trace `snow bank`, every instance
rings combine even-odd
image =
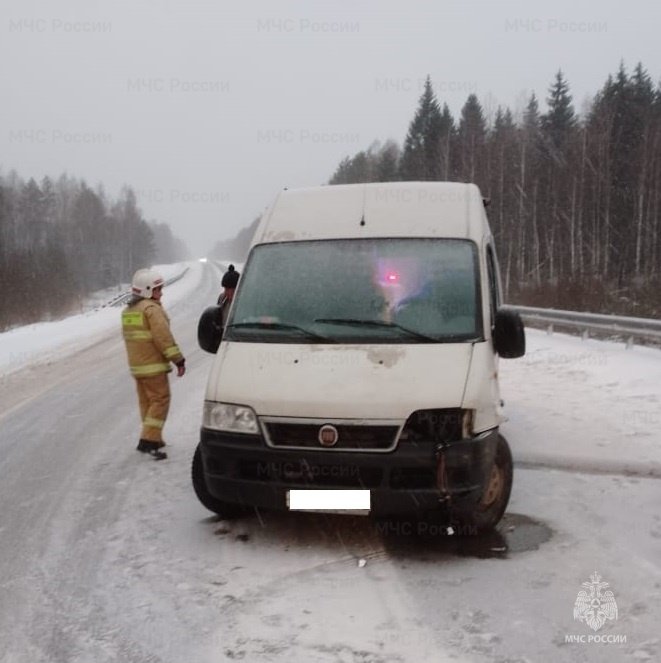
[[[624,344],[576,337],[562,334],[547,335],[543,330],[526,329],[528,353],[520,360],[500,360],[501,393],[509,420],[502,428],[512,447],[515,460],[525,464],[598,472],[661,476],[661,350],[637,346],[626,350]]]

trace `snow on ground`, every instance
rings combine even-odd
[[[520,360],[500,360],[501,393],[509,421],[502,428],[512,447],[515,460],[524,464],[609,473],[628,473],[661,477],[661,436],[658,431],[661,417],[661,350],[638,346],[626,350],[625,344],[577,337],[561,334],[549,335],[542,330],[526,329],[527,353]]]
[[[4,376],[30,365],[47,363],[75,353],[94,344],[110,332],[118,332],[121,307],[105,307],[92,310],[57,321],[37,323],[16,328],[0,334],[0,376]],[[185,299],[199,284],[202,277],[203,267],[198,261],[154,266],[166,280],[175,277],[189,268],[184,277],[164,289],[163,302],[166,309]],[[117,295],[115,288],[105,302]],[[91,300],[98,299],[98,295]]]

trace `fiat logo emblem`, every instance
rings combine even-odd
[[[320,444],[325,447],[333,447],[337,443],[339,438],[339,434],[336,428],[332,425],[326,424],[319,429],[318,438]]]

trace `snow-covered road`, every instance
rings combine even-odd
[[[188,373],[181,379],[172,378],[173,407],[166,429],[170,458],[157,464],[134,451],[138,426],[136,400],[117,329],[108,329],[83,351],[24,368],[0,379],[0,659],[4,663],[74,662],[207,663],[227,660],[354,663],[445,661],[653,661],[661,658],[658,628],[661,599],[661,443],[661,352],[528,332],[529,354],[522,360],[501,362],[502,390],[510,420],[503,428],[518,463],[510,507],[498,533],[486,538],[449,538],[413,522],[384,523],[355,517],[261,512],[228,524],[211,515],[195,500],[190,481],[190,461],[197,442],[203,392],[212,357],[196,347],[198,314],[217,297],[220,272],[210,264],[196,267],[181,281],[179,296],[164,300],[177,339],[187,355]],[[618,618],[595,632],[572,617],[577,594],[596,570],[609,584],[619,607]],[[596,634],[619,642],[588,642]]]

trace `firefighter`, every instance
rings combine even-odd
[[[160,302],[164,282],[162,277],[152,269],[139,269],[132,279],[132,297],[122,314],[122,326],[130,370],[136,381],[142,425],[142,429],[137,450],[148,454],[157,461],[167,458],[167,454],[159,449],[166,445],[162,438],[162,431],[168,412],[170,400],[168,373],[172,370],[170,362],[176,365],[178,378],[185,374],[185,360],[170,331],[169,319]]]

